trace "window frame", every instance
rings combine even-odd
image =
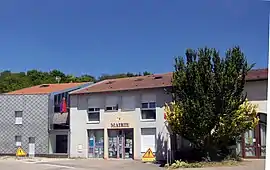
[[[29,144],[35,144],[36,138],[34,137],[29,137],[28,140]]]
[[[22,136],[20,135],[15,135],[15,143],[16,147],[18,147],[22,146]],[[21,140],[18,140],[19,139]]]
[[[141,102],[141,110],[140,117],[141,121],[156,121],[156,117],[157,118],[156,115],[156,102],[152,101],[148,101],[150,102]],[[143,116],[142,115],[144,111],[153,111],[155,115],[154,117],[155,117],[154,119],[143,119]],[[146,105],[147,103],[147,107],[142,106],[145,105]],[[151,103],[153,105],[154,103],[154,108],[152,105],[151,107]]]
[[[141,110],[156,110],[156,102],[150,101],[152,102],[141,102]],[[147,107],[143,107],[143,104],[147,104]],[[151,104],[154,104],[154,107],[151,107]]]
[[[105,111],[108,112],[118,112],[119,106],[118,108],[118,104],[114,105],[109,105],[105,107]],[[111,108],[111,110],[107,109],[110,108]]]
[[[100,112],[100,108],[98,107],[88,107],[87,112],[87,122],[92,124],[95,123],[100,123],[100,115],[101,117]],[[92,120],[94,121],[89,120],[89,115],[92,114],[97,114],[97,112],[99,116],[99,120],[98,121]],[[89,110],[92,109],[94,110]]]
[[[23,111],[16,111],[14,112],[15,120],[15,125],[21,125],[23,122],[22,123],[23,119]],[[16,114],[20,113],[20,115],[19,116]]]

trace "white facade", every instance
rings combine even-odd
[[[167,138],[167,129],[164,123],[164,103],[172,101],[170,95],[166,94],[163,88],[159,89],[143,90],[129,91],[106,93],[101,93],[78,95],[71,95],[70,102],[71,100],[70,119],[70,157],[88,157],[89,151],[89,141],[88,130],[92,129],[101,129],[104,133],[104,158],[109,158],[108,149],[108,131],[112,129],[122,129],[133,128],[133,159],[141,159],[142,154],[146,152],[147,148],[151,148],[153,152],[155,152],[157,159],[166,159],[167,146],[171,145],[166,141],[170,142]],[[88,108],[100,108],[100,120],[94,119],[94,121],[88,121]],[[154,107],[156,113],[155,117],[151,116],[141,115],[142,109],[142,103],[149,103],[144,106],[144,110],[151,110],[152,106],[151,102],[157,103]],[[118,123],[128,124],[128,127],[114,127]]]

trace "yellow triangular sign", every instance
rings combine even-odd
[[[149,148],[145,153],[143,156],[143,158],[155,158],[155,157],[151,149]]]
[[[18,147],[18,149],[16,151],[16,156],[26,156],[27,155],[25,151],[20,147]]]
[[[151,149],[149,148],[145,153],[142,158],[142,161],[145,162],[151,162],[155,161],[155,157]]]

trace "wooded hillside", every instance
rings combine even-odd
[[[152,74],[148,72],[146,72],[136,74],[127,72],[129,73],[111,74],[113,75],[107,74],[102,75],[99,77],[95,77],[87,74],[79,76],[69,75],[71,74],[66,74],[58,70],[54,70],[47,72],[45,72],[37,70],[28,70],[30,71],[15,73],[10,71],[6,71],[0,72],[0,93],[4,93],[12,91],[23,88],[30,87],[35,85],[53,83],[58,83],[58,80],[60,83],[77,82],[97,82],[102,80],[116,78],[131,77]]]

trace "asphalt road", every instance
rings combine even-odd
[[[161,168],[157,165],[140,163],[140,162],[129,160],[131,161],[123,160],[118,161],[114,160],[110,161],[104,160],[65,160],[41,161],[37,161],[17,160],[0,160],[0,169],[7,170],[121,170],[140,170],[144,169],[151,170],[155,170],[164,169],[165,168]]]
[[[4,160],[0,160],[0,170],[145,170],[143,169],[152,170],[165,170],[165,168],[162,168],[157,165],[141,163],[141,162],[129,160],[100,160],[78,159],[65,159],[67,160],[59,159],[47,159],[31,160],[27,159],[21,160],[9,159]],[[227,167],[202,168],[198,170],[264,170],[265,160],[249,160],[243,166]]]

